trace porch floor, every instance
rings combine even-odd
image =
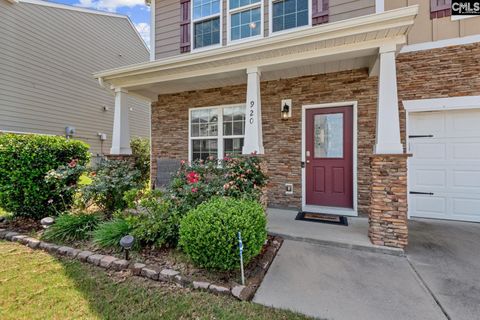
[[[402,249],[373,245],[368,238],[368,219],[360,217],[348,217],[348,226],[295,220],[298,211],[273,208],[267,208],[268,220],[268,230],[269,234],[281,236],[285,239],[307,242],[337,247],[390,254],[400,256],[405,254]]]

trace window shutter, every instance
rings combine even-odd
[[[326,23],[328,22],[329,8],[329,0],[312,0],[312,25],[317,25],[321,24]]]
[[[430,15],[431,19],[438,18],[446,17],[451,15],[451,0],[430,0]]]
[[[190,26],[190,12],[191,0],[180,0],[181,19],[180,26],[180,52],[183,53],[190,52],[191,48]]]

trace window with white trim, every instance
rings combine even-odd
[[[244,142],[245,122],[245,105],[241,104],[237,105],[221,106],[209,108],[198,108],[190,109],[190,130],[189,147],[190,161],[200,160],[204,160],[211,156],[217,159],[222,159],[227,155],[241,154]]]
[[[193,23],[192,28],[192,40],[194,48],[201,48],[213,45],[217,45],[221,43],[221,0],[192,0],[192,19]]]
[[[290,29],[308,25],[309,23],[309,5],[308,0],[272,0],[271,5],[272,32],[276,32]]]
[[[229,37],[230,41],[234,41],[253,37],[260,36],[262,32],[263,21],[262,8],[262,0],[227,0],[229,4],[229,18],[230,24]]]

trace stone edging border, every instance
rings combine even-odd
[[[182,275],[178,271],[171,269],[166,269],[158,270],[158,268],[141,263],[128,261],[111,256],[99,254],[91,251],[86,251],[66,246],[57,245],[39,240],[17,232],[4,229],[0,229],[0,239],[22,244],[32,249],[40,249],[52,254],[68,257],[74,259],[107,269],[118,271],[127,270],[131,270],[133,275],[143,277],[155,281],[170,282],[175,283],[184,288],[191,288],[211,292],[217,294],[230,295],[241,301],[248,301],[252,299],[257,287],[238,285],[231,287],[227,287],[204,281],[195,281]],[[269,265],[264,267],[264,272],[268,270]],[[279,247],[274,252],[274,256],[278,251]]]

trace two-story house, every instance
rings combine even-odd
[[[110,84],[117,94],[118,119],[128,110],[126,97],[131,93],[151,100],[152,176],[156,175],[156,158],[196,160],[211,156],[222,158],[228,154],[261,154],[266,162],[270,179],[268,195],[269,206],[293,208],[309,212],[348,216],[369,215],[369,236],[374,244],[405,248],[408,240],[407,217],[421,217],[473,221],[480,221],[480,69],[480,17],[452,18],[449,0],[357,0],[157,0],[152,3],[153,50],[151,62],[96,73],[100,82]],[[118,149],[127,151],[128,136],[122,135]],[[121,137],[123,123],[119,120],[115,131]]]

